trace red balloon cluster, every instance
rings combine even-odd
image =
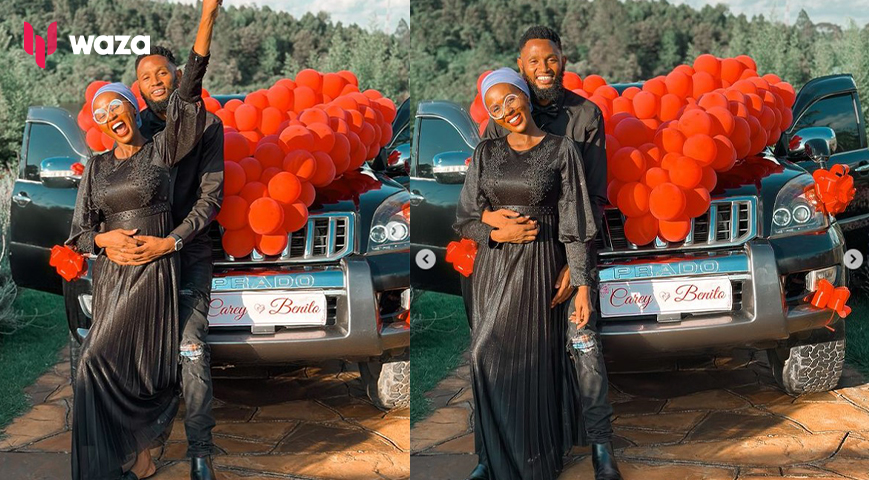
[[[392,138],[392,123],[396,115],[396,105],[376,90],[360,91],[358,80],[352,72],[323,73],[310,69],[299,71],[294,79],[281,79],[269,88],[250,93],[243,100],[233,99],[222,105],[213,97],[202,95],[206,110],[220,117],[224,126],[224,201],[217,220],[225,229],[222,241],[225,252],[235,257],[245,257],[255,249],[263,255],[278,255],[287,247],[288,234],[305,227],[309,210],[319,189],[324,199],[349,199],[379,184],[365,175],[354,174],[366,161],[375,157]],[[79,116],[79,124],[88,134],[88,144],[97,152],[111,147],[111,140],[97,130],[91,135],[92,121],[90,111],[90,97],[86,92],[86,102]],[[347,182],[333,182],[343,176]],[[138,95],[135,83],[132,90]]]
[[[697,58],[692,65],[680,65],[668,74],[644,82],[643,87],[628,87],[621,94],[598,75],[589,75],[583,78],[572,72],[565,72],[564,87],[593,102],[600,108],[605,122],[608,177],[607,197],[627,218],[624,229],[627,239],[638,245],[647,245],[657,237],[670,242],[683,241],[691,230],[691,220],[707,211],[711,201],[710,192],[717,186],[719,174],[729,171],[738,160],[760,153],[766,146],[774,144],[793,120],[791,108],[795,99],[794,88],[774,74],[759,76],[754,60],[745,55],[721,59],[705,53]],[[484,129],[488,116],[479,94],[479,86],[488,71],[478,79],[478,94],[470,108],[471,115]]]

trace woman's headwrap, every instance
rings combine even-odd
[[[110,83],[100,88],[95,94],[92,101],[91,109],[93,112],[93,107],[96,99],[103,93],[110,92],[116,93],[122,96],[132,104],[135,110],[136,126],[141,128],[141,121],[139,113],[140,108],[137,100],[131,89],[122,83],[116,82],[114,83]]]
[[[517,72],[510,68],[506,67],[503,67],[488,74],[483,80],[481,84],[481,98],[485,99],[486,94],[489,89],[495,85],[505,83],[515,86],[523,91],[527,98],[531,98],[530,90],[527,83]]]

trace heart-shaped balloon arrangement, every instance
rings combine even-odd
[[[620,94],[599,75],[589,75],[584,78],[567,71],[563,79],[564,87],[593,102],[600,108],[605,122],[608,181],[607,197],[626,217],[624,228],[627,239],[638,245],[650,244],[657,236],[672,243],[684,240],[690,231],[691,219],[706,213],[711,203],[710,192],[716,187],[719,175],[730,170],[737,161],[761,153],[766,146],[774,145],[793,119],[794,88],[774,74],[759,75],[754,60],[745,55],[721,59],[708,54],[698,56],[692,65],[680,65],[668,74],[644,82],[642,88],[629,87]],[[470,108],[471,115],[484,131],[489,116],[479,94],[479,86],[487,71],[478,80],[478,93]]]
[[[358,171],[367,160],[373,159],[392,138],[392,122],[397,114],[394,102],[375,90],[360,91],[358,79],[352,72],[322,73],[312,69],[299,71],[294,79],[281,79],[269,88],[249,93],[244,100],[232,99],[222,106],[203,89],[203,99],[206,109],[220,117],[224,125],[225,195],[218,221],[224,228],[222,242],[225,252],[234,257],[245,257],[255,249],[263,255],[277,255],[287,247],[288,234],[301,229],[307,222],[309,209],[319,192],[323,199],[352,199],[370,189],[379,188],[378,182]],[[112,148],[112,138],[100,132],[92,120],[91,100],[98,89],[107,82],[91,82],[85,93],[85,102],[78,116],[78,125],[85,131],[88,144],[95,152]],[[146,106],[136,82],[131,87],[143,110]],[[335,182],[345,175],[348,181]]]

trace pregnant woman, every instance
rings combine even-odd
[[[72,444],[72,479],[77,480],[109,480],[146,478],[156,471],[148,450],[164,440],[178,407],[179,320],[177,294],[178,252],[144,264],[116,264],[100,253],[104,247],[135,248],[134,235],[166,237],[174,227],[169,204],[171,167],[196,145],[204,129],[205,111],[201,99],[202,81],[208,60],[213,24],[221,1],[205,0],[197,35],[180,86],[169,100],[165,130],[146,143],[139,129],[139,107],[131,90],[119,83],[106,85],[94,95],[92,106],[94,120],[116,143],[114,148],[89,160],[81,181],[69,241],[79,252],[97,255],[93,269],[93,325],[85,339],[74,385]]]
[[[482,141],[474,151],[458,206],[455,228],[461,236],[475,240],[479,245],[473,273],[471,364],[480,465],[470,477],[503,480],[554,480],[562,468],[562,457],[568,446],[563,441],[562,396],[568,363],[565,349],[566,303],[551,307],[556,278],[566,262],[570,267],[571,283],[579,288],[575,300],[578,321],[587,321],[590,311],[589,286],[590,261],[587,242],[593,239],[596,231],[579,155],[572,140],[543,132],[532,120],[528,86],[515,71],[504,68],[487,75],[480,88],[491,119],[511,132],[505,137]],[[503,233],[481,222],[482,211],[506,208],[534,218],[538,227],[523,239],[506,238]]]

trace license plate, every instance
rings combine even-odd
[[[732,309],[732,285],[727,277],[681,280],[648,280],[625,282],[607,282],[600,285],[601,316],[607,317],[654,314],[727,311]]]
[[[209,326],[219,327],[264,325],[269,326],[324,326],[327,319],[327,304],[325,294],[315,293],[301,293],[277,291],[245,291],[243,292],[232,292],[212,293],[209,311]]]

